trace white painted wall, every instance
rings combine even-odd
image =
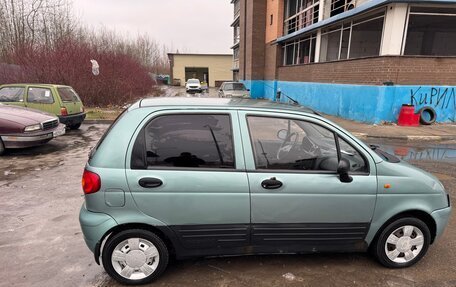
[[[401,55],[402,51],[403,38],[405,34],[406,24],[407,22],[408,4],[404,3],[395,3],[397,4],[388,5],[387,10],[384,26],[384,30],[383,34],[382,45],[380,51],[380,55]]]

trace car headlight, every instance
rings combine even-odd
[[[41,130],[41,126],[40,124],[37,124],[33,125],[25,127],[24,131],[27,132],[31,132],[39,130]]]

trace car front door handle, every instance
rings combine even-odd
[[[276,177],[272,177],[272,178],[265,180],[261,183],[261,186],[265,189],[277,189],[281,187],[282,187],[283,183],[275,178]]]
[[[139,180],[139,185],[144,188],[155,188],[160,186],[163,184],[162,180],[161,180],[157,178],[143,178]]]

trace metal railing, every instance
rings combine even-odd
[[[284,22],[284,34],[289,34],[299,30],[303,28],[318,22],[319,16],[319,3],[321,2],[317,2],[312,5],[306,8],[294,15],[288,18]]]

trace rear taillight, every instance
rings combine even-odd
[[[94,193],[100,190],[101,184],[101,180],[98,174],[91,172],[85,169],[83,174],[82,181],[82,187],[85,194],[89,194]]]
[[[63,116],[67,116],[68,115],[68,111],[67,111],[66,107],[61,107],[60,112],[61,115]]]

